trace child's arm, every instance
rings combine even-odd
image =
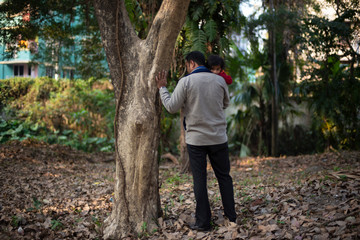
[[[222,71],[218,74],[225,79],[225,81],[229,86],[231,84],[233,80],[232,80],[231,76],[227,75],[224,71]]]

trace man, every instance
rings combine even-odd
[[[194,230],[207,231],[211,230],[211,213],[207,190],[207,174],[206,170],[207,162],[206,156],[208,155],[219,184],[223,207],[225,216],[232,222],[236,222],[236,214],[234,204],[234,197],[232,177],[229,175],[230,167],[226,129],[226,123],[224,109],[228,106],[229,100],[229,94],[227,85],[222,77],[212,73],[205,67],[205,57],[201,52],[195,51],[189,53],[186,57],[186,68],[188,75],[180,79],[171,96],[166,87],[167,82],[165,72],[161,72],[156,76],[156,80],[162,102],[166,109],[171,113],[175,113],[183,107],[184,116],[185,139],[187,146],[193,178],[196,203],[196,220],[195,224],[189,227]]]

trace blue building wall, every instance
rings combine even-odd
[[[75,78],[79,78],[82,76],[75,74],[75,61],[80,59],[75,59],[75,47],[67,52],[73,52],[68,59],[68,64],[65,64],[60,61],[56,66],[52,63],[47,63],[34,58],[36,56],[28,49],[22,49],[16,52],[13,58],[6,58],[6,47],[0,45],[0,79],[5,79],[15,77],[33,77],[31,78],[47,76],[54,78],[67,78],[71,79]],[[45,47],[45,42],[39,41],[42,45],[43,43]],[[55,69],[58,69],[56,77]]]
[[[37,39],[30,41],[25,41],[26,48],[19,49],[13,58],[4,58],[7,54],[6,46],[0,44],[0,79],[5,79],[15,77],[33,77],[31,78],[46,76],[59,79],[60,78],[67,78],[71,79],[76,78],[81,78],[82,76],[77,74],[75,67],[81,60],[81,56],[79,56],[78,51],[83,38],[88,36],[74,36],[75,44],[67,48],[61,47],[61,57],[58,59],[57,64],[54,63],[56,59],[44,59],[38,58],[49,49],[45,40],[37,38]],[[75,15],[75,20],[70,25],[76,26],[82,24],[79,17]],[[101,64],[108,74],[108,67],[105,56]],[[24,21],[21,14],[15,18],[20,21]],[[62,18],[59,16],[55,16],[59,18],[59,23]],[[0,0],[0,4],[4,1]],[[53,58],[57,58],[56,54]],[[36,55],[38,55],[36,59]]]

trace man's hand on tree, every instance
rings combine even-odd
[[[167,71],[163,70],[162,72],[161,70],[155,78],[157,83],[157,87],[160,89],[162,87],[166,87],[167,83]]]

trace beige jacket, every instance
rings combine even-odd
[[[226,126],[226,122],[224,110],[229,104],[229,96],[228,87],[223,78],[215,74],[207,72],[202,72],[198,73],[194,73],[182,78],[178,83],[172,94],[164,87],[160,89],[160,96],[163,104],[169,113],[175,113],[183,108],[185,118],[186,128],[185,140],[187,144],[200,146],[205,145],[210,145],[221,144],[227,142]]]

